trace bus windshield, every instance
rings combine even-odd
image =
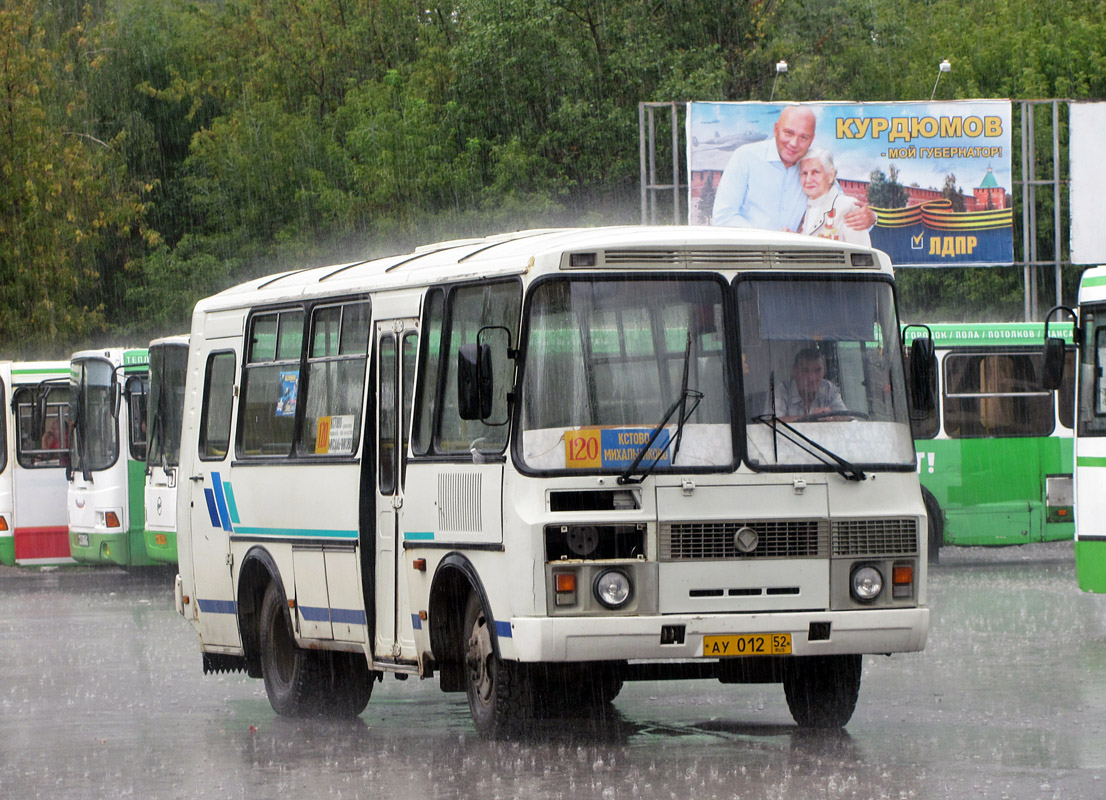
[[[880,280],[851,280],[772,276],[759,276],[739,281],[737,291],[747,426],[747,460],[753,468],[835,467],[843,461],[856,465],[913,468],[915,460],[900,349],[900,341],[891,283]]]
[[[70,418],[74,427],[74,434],[71,440],[71,460],[74,468],[81,471],[105,470],[116,462],[118,451],[118,432],[113,409],[114,384],[113,379],[114,368],[110,362],[99,359],[84,359],[73,362],[71,375],[72,401],[75,407],[71,411]]]
[[[183,409],[186,366],[188,350],[186,345],[150,347],[150,363],[149,394],[147,402],[150,424],[146,461],[148,466],[176,467],[179,460],[181,421]]]
[[[713,276],[634,279],[614,277],[558,278],[540,283],[532,291],[522,384],[520,425],[521,463],[532,470],[626,471],[643,448],[649,445],[639,467],[646,470],[731,469],[733,461],[729,398],[726,375],[731,359],[726,357],[724,314],[725,283]],[[651,435],[674,403],[679,408],[655,437]]]

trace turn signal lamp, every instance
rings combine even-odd
[[[555,596],[555,604],[558,606],[568,606],[575,605],[576,601],[577,579],[575,572],[555,572],[553,576],[554,580]]]
[[[8,523],[6,517],[0,515],[0,532],[5,532],[9,530]]]
[[[112,528],[121,527],[118,515],[113,511],[109,511],[105,513],[105,527]]]
[[[892,570],[893,598],[899,599],[911,597],[912,593],[913,575],[913,565],[895,565]]]

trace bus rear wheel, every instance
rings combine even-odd
[[[788,706],[796,723],[801,727],[826,729],[843,727],[847,724],[855,709],[861,680],[862,658],[859,654],[838,656],[821,656],[793,657],[786,662],[783,677],[783,684]]]
[[[298,717],[308,716],[342,718],[355,717],[364,710],[371,696],[373,676],[363,655],[355,653],[304,650],[296,645],[283,592],[275,580],[266,589],[262,606],[259,636],[263,680],[271,706],[279,715]]]
[[[282,716],[305,716],[316,712],[318,705],[318,690],[322,681],[322,664],[317,654],[301,649],[296,645],[284,595],[277,581],[271,581],[266,589],[262,605],[259,634],[263,678],[268,698],[273,709]]]
[[[520,732],[525,722],[533,716],[533,692],[531,676],[525,665],[500,659],[496,654],[492,639],[491,622],[477,593],[471,592],[467,601],[463,629],[464,639],[465,686],[472,717],[478,733],[487,738],[499,738]]]

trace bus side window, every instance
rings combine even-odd
[[[312,455],[353,455],[360,440],[361,410],[369,346],[370,308],[368,301],[316,307],[312,313],[312,335],[307,364],[308,378],[303,399],[305,411],[299,452]]]
[[[231,352],[216,352],[209,356],[206,370],[200,430],[199,453],[200,460],[222,460],[226,456],[229,446],[230,427],[235,367],[235,354]]]
[[[296,416],[299,403],[300,365],[304,314],[300,308],[256,315],[252,321],[250,339],[244,366],[238,442],[241,456],[288,456],[292,450]]]

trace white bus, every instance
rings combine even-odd
[[[179,482],[178,472],[181,424],[184,402],[184,389],[188,352],[188,335],[179,335],[152,340],[149,346],[149,381],[147,402],[146,473],[144,496],[145,516],[145,549],[150,558],[159,563],[177,563],[176,501]]]
[[[1078,298],[1078,310],[1058,306],[1050,311],[1046,328],[1045,365],[1045,387],[1052,390],[1063,384],[1065,359],[1064,342],[1061,332],[1066,326],[1066,320],[1058,317],[1056,312],[1062,310],[1076,319],[1075,338],[1079,349],[1076,373],[1076,424],[1074,450],[1075,555],[1078,585],[1085,592],[1106,593],[1106,267],[1101,266],[1088,269],[1082,274]]]
[[[0,564],[36,565],[71,563],[65,508],[68,453],[68,361],[17,362],[1,361],[0,366],[0,435],[5,440],[0,455]]]
[[[70,408],[71,434],[67,500],[70,551],[75,560],[85,563],[111,563],[126,567],[154,563],[146,553],[144,541],[143,499],[146,451],[146,400],[148,375],[147,348],[88,350],[73,354],[70,361]]]
[[[627,679],[714,678],[726,682],[782,682],[793,717],[803,726],[836,727],[848,722],[858,697],[862,654],[920,651],[927,637],[925,513],[918,482],[890,264],[884,253],[800,236],[722,228],[630,227],[528,232],[428,246],[404,256],[290,272],[245,284],[200,302],[193,313],[181,457],[177,607],[199,632],[205,671],[243,670],[263,681],[278,714],[361,713],[376,676],[438,676],[443,691],[466,691],[476,729],[485,736],[509,735],[554,697],[576,704],[611,700]],[[806,358],[824,369],[822,392],[840,391],[831,411],[813,408],[797,418],[785,408],[794,365]]]

